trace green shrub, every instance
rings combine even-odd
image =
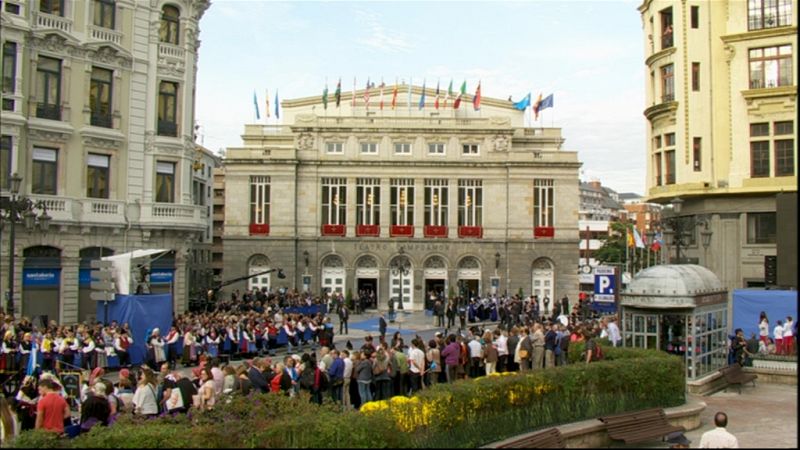
[[[66,438],[62,438],[52,432],[41,430],[31,430],[23,432],[11,443],[10,447],[19,448],[69,448],[71,445],[71,441]]]

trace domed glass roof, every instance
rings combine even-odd
[[[679,265],[656,265],[643,270],[636,274],[623,293],[629,295],[657,295],[682,296],[693,296],[725,291],[723,285],[715,274],[703,266],[686,264]]]

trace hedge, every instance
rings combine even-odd
[[[73,440],[49,440],[42,433],[26,432],[12,444],[18,447],[34,448],[81,447],[97,448],[222,447],[248,448],[263,447],[389,448],[404,447],[437,448],[476,447],[536,429],[593,418],[605,415],[654,407],[670,407],[685,404],[685,386],[683,362],[680,358],[655,350],[616,349],[604,344],[605,361],[588,364],[580,363],[522,374],[499,374],[451,384],[437,384],[410,398],[399,396],[388,401],[370,402],[359,411],[342,412],[338,406],[327,403],[320,406],[308,402],[306,395],[297,400],[273,394],[252,394],[246,397],[234,397],[228,402],[219,402],[213,412],[160,419],[123,418],[110,428],[98,428]],[[579,345],[573,345],[569,355],[572,360]]]

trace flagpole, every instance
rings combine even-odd
[[[628,272],[629,262],[629,238],[628,234],[629,232],[627,222],[625,225],[625,247],[626,251],[625,264],[625,272]]]

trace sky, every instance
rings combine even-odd
[[[615,191],[645,194],[644,42],[638,0],[423,1],[287,2],[256,0],[214,0],[201,20],[196,102],[199,141],[212,151],[240,146],[245,123],[254,123],[253,91],[257,93],[264,124],[264,94],[269,90],[272,109],[277,88],[280,100],[321,95],[327,81],[331,97],[340,76],[344,93],[351,90],[354,76],[361,90],[368,80],[392,84],[398,78],[434,89],[438,79],[444,90],[452,78],[455,91],[465,79],[468,93],[473,94],[480,79],[483,97],[522,99],[529,91],[533,96],[553,94],[554,106],[541,112],[542,125],[560,127],[565,141],[563,149],[579,152],[581,181],[598,180]]]

